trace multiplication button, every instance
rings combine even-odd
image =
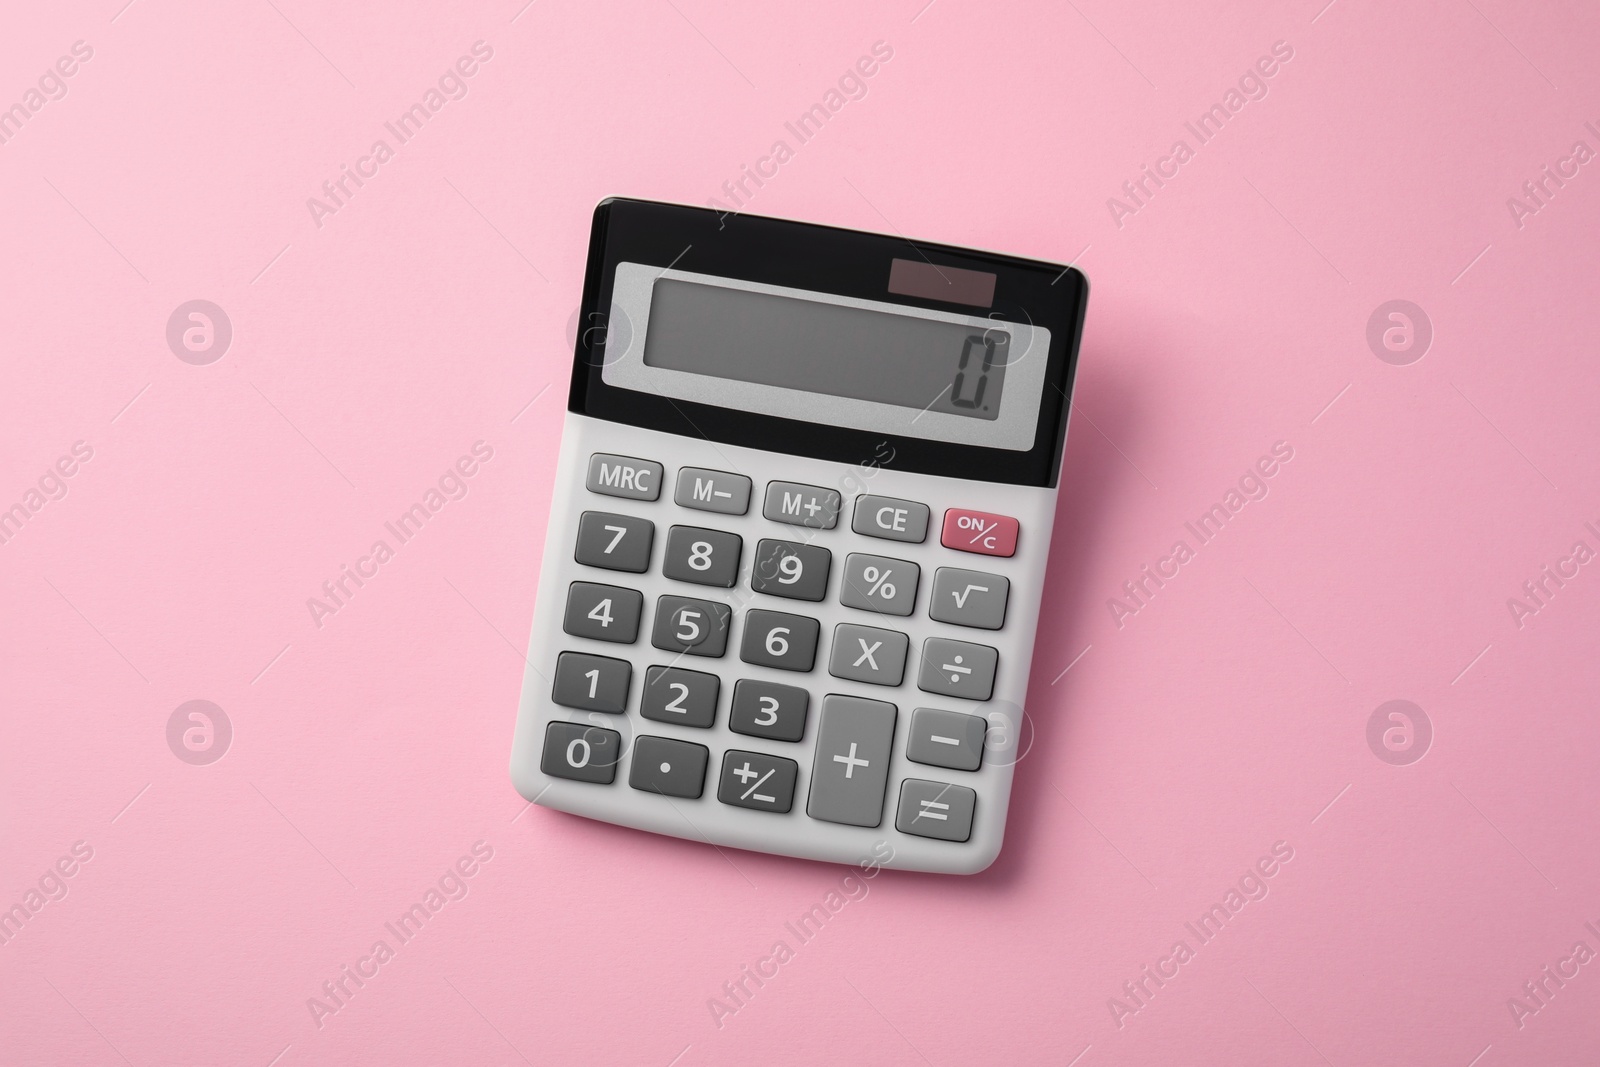
[[[839,624],[835,629],[828,672],[836,677],[882,686],[899,686],[903,680],[909,642],[908,636],[900,632],[852,624]]]
[[[799,765],[794,760],[743,750],[728,750],[724,755],[718,789],[718,800],[725,804],[769,812],[788,813],[792,807]]]
[[[775,481],[768,483],[762,514],[769,520],[817,529],[832,529],[836,524],[842,501],[841,494],[835,490],[795,483]]]

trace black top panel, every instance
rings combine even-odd
[[[1051,487],[1056,484],[1088,288],[1087,279],[1075,268],[863,232],[647,201],[613,198],[601,202],[595,210],[569,401],[571,412],[656,430],[745,447],[956,478]],[[608,385],[602,379],[607,318],[617,263],[630,262],[916,307],[972,314],[971,305],[907,295],[889,290],[893,260],[906,259],[997,275],[990,317],[1047,327],[1051,339],[1034,447],[1026,452],[828,426],[682,400]]]

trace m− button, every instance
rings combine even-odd
[[[748,509],[752,486],[751,479],[743,475],[698,468],[686,467],[679,470],[674,500],[680,506],[700,510],[733,515],[744,515]]]

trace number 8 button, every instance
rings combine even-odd
[[[732,588],[737,578],[742,546],[741,537],[728,532],[685,526],[672,526],[669,531],[662,572],[669,578],[699,584]]]

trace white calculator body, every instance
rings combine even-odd
[[[512,782],[526,799],[567,812],[691,840],[805,858],[946,873],[976,873],[992,863],[1002,844],[1014,768],[1027,743],[1023,719],[1087,282],[1075,269],[868,233],[617,198],[596,208],[575,363],[511,760]]]

